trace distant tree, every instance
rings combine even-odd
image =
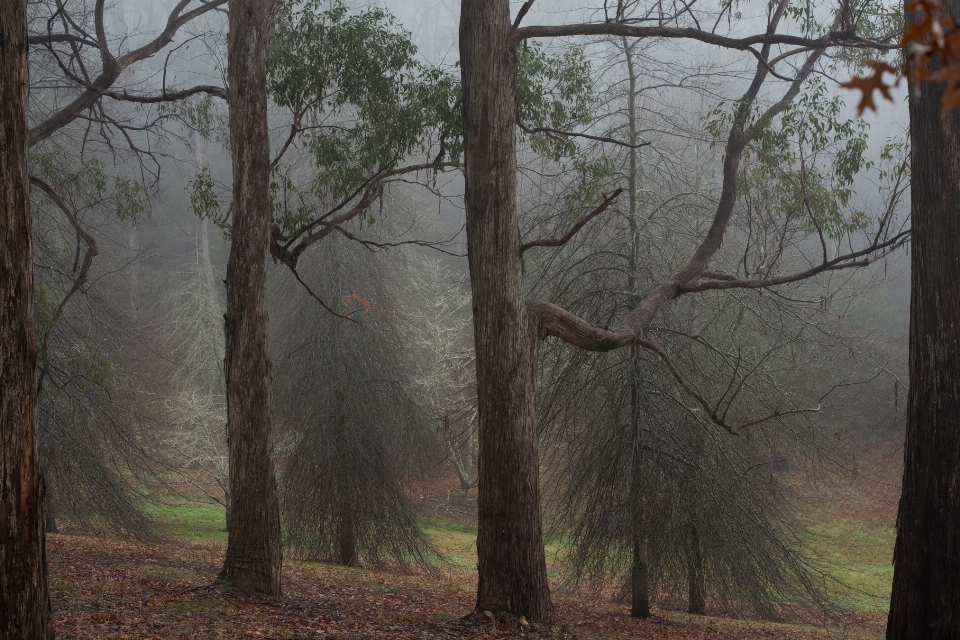
[[[315,301],[291,284],[286,287],[290,301],[280,312],[283,319],[279,328],[275,410],[282,440],[281,501],[286,544],[299,555],[336,561],[350,567],[362,562],[376,565],[425,566],[434,552],[419,526],[415,510],[405,491],[405,481],[417,472],[417,463],[436,462],[437,444],[434,425],[412,380],[417,374],[414,354],[405,341],[405,326],[412,320],[404,310],[412,301],[402,299],[403,275],[413,270],[408,258],[395,254],[373,253],[343,237],[327,240],[322,253],[315,253],[303,267],[305,277],[323,276],[314,293],[334,302],[334,309],[342,318],[318,308]]]
[[[0,510],[0,636],[7,638],[42,639],[53,638],[45,554],[43,480],[38,461],[37,418],[38,409],[37,354],[33,312],[34,282],[28,163],[27,2],[11,1],[0,6],[0,126],[3,132],[0,143],[0,290],[4,302],[0,307],[0,453]]]
[[[135,431],[136,422],[147,413],[131,380],[123,380],[139,357],[124,338],[131,333],[131,311],[126,303],[120,311],[100,276],[103,291],[91,289],[97,256],[109,252],[115,220],[133,230],[146,208],[149,189],[159,170],[150,140],[167,137],[161,125],[184,116],[183,110],[162,110],[157,105],[218,91],[208,86],[150,94],[155,87],[132,71],[144,70],[154,55],[170,45],[186,25],[223,5],[227,0],[206,3],[178,2],[162,20],[161,28],[144,38],[138,33],[115,33],[109,12],[116,8],[102,3],[31,2],[28,13],[31,78],[30,176],[35,215],[36,257],[47,269],[39,270],[36,308],[38,316],[41,458],[48,477],[48,526],[55,529],[59,515],[87,525],[106,526],[139,535],[149,535],[149,525],[130,494],[129,479],[121,472],[149,470],[149,462]],[[89,304],[78,309],[77,294],[84,294]],[[129,171],[107,169],[110,160]],[[114,462],[120,459],[127,465],[122,471]],[[115,338],[104,348],[107,333]]]
[[[543,381],[538,406],[546,441],[558,532],[569,541],[572,582],[598,588],[626,578],[633,616],[649,618],[651,596],[673,600],[686,585],[688,612],[704,614],[708,597],[713,606],[778,617],[785,608],[828,604],[822,572],[809,561],[789,509],[789,488],[780,472],[796,454],[817,456],[818,447],[837,453],[815,427],[772,422],[750,431],[747,440],[703,432],[711,423],[645,352],[635,347],[596,356],[547,342],[543,350]],[[580,315],[618,316],[677,266],[672,261],[690,250],[689,229],[707,225],[700,203],[710,199],[715,151],[679,121],[669,128],[656,124],[664,104],[691,103],[712,93],[709,67],[677,70],[658,67],[654,50],[623,38],[609,44],[625,61],[623,78],[614,85],[608,133],[630,143],[616,162],[627,184],[626,201],[551,255],[527,260],[535,294]],[[800,370],[821,371],[818,356],[846,338],[829,318],[824,300],[841,300],[844,284],[822,278],[778,292],[783,296],[730,295],[681,300],[648,329],[693,386],[706,396],[723,398],[724,412],[747,421],[777,405],[786,411],[802,409],[801,388],[820,396],[829,386],[819,390],[804,382]],[[743,191],[724,247],[759,271],[810,238],[807,224],[768,225],[772,212],[804,198],[816,219],[835,236],[862,223],[858,210],[845,206],[855,174],[848,169],[865,165],[866,136],[862,123],[837,119],[841,102],[824,97],[825,84],[813,80],[777,123],[745,155],[741,171]],[[879,170],[888,209],[896,209],[907,180],[892,154]],[[561,209],[550,219],[541,210],[533,223],[559,235],[571,222]],[[656,110],[644,111],[644,97],[656,93]],[[639,147],[641,129],[646,132],[649,149]],[[686,148],[669,140],[693,137]],[[641,73],[650,66],[657,75],[647,80]],[[791,366],[782,371],[781,359],[789,359]],[[742,539],[754,541],[745,552]]]
[[[470,298],[464,277],[446,267],[438,260],[422,262],[411,276],[412,284],[407,287],[406,295],[415,302],[408,305],[403,331],[404,340],[409,344],[416,363],[413,382],[440,434],[449,460],[459,479],[461,496],[466,497],[477,481],[476,401],[469,313]]]
[[[225,427],[226,421],[223,369],[223,303],[218,289],[211,259],[209,221],[205,219],[196,222],[196,250],[194,260],[181,271],[178,286],[167,293],[162,304],[166,311],[160,323],[166,333],[162,339],[163,349],[177,365],[171,372],[169,395],[162,401],[165,414],[173,425],[163,439],[163,447],[174,459],[171,464],[175,478],[198,490],[225,509],[227,527],[230,519],[229,469]]]

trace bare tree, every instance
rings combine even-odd
[[[474,360],[470,337],[471,326],[468,314],[470,300],[465,278],[436,260],[423,262],[414,275],[406,294],[416,301],[407,312],[410,321],[404,324],[406,342],[412,345],[418,364],[413,378],[419,395],[432,415],[447,452],[447,457],[457,474],[460,484],[461,497],[465,498],[477,482],[476,455],[477,451],[475,382],[473,378]]]

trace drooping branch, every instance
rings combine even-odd
[[[442,152],[434,161],[380,172],[371,177],[361,186],[362,194],[356,204],[338,215],[332,215],[335,211],[342,210],[345,204],[357,197],[358,192],[329,212],[318,218],[302,229],[291,238],[283,242],[275,236],[271,244],[271,251],[275,258],[288,265],[295,265],[300,255],[310,247],[338,229],[343,224],[359,216],[381,197],[385,186],[393,178],[421,171],[438,171],[450,165],[441,161]]]
[[[795,409],[783,411],[777,410],[765,416],[737,425],[732,425],[725,420],[725,412],[722,413],[700,394],[698,390],[687,381],[679,369],[669,356],[659,345],[644,339],[639,339],[636,344],[656,354],[669,370],[672,376],[684,391],[688,395],[694,399],[702,408],[711,421],[724,429],[732,435],[737,435],[746,428],[774,419],[794,414],[817,412],[821,408],[819,404],[816,408],[800,409]],[[829,393],[821,397],[821,401],[826,397]]]
[[[75,276],[72,286],[59,304],[49,323],[39,350],[41,365],[38,386],[41,390],[44,377],[50,372],[48,353],[49,341],[54,327],[61,316],[67,304],[74,295],[87,281],[88,274],[94,257],[100,253],[97,242],[78,221],[71,208],[55,190],[45,181],[35,176],[31,175],[29,179],[31,184],[41,189],[49,198],[63,213],[80,238],[82,238],[87,247],[82,263]]]
[[[533,247],[559,247],[565,244],[590,221],[605,211],[617,198],[624,190],[620,188],[609,196],[604,195],[603,201],[590,213],[584,216],[575,224],[560,238],[539,239],[523,244],[520,248],[521,255]]]

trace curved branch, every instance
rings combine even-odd
[[[86,281],[94,257],[100,253],[96,240],[78,222],[70,207],[50,185],[40,178],[32,175],[29,178],[31,184],[40,188],[63,213],[77,233],[84,241],[87,246],[83,261],[71,287],[59,304],[44,335],[39,351],[41,365],[38,388],[42,390],[43,377],[50,371],[48,354],[49,340],[54,327],[61,316],[68,302]]]
[[[641,38],[685,39],[698,41],[728,49],[747,51],[755,46],[786,45],[816,49],[822,49],[830,46],[854,44],[882,50],[899,49],[898,45],[874,41],[857,36],[853,31],[831,31],[818,38],[810,38],[788,34],[766,33],[740,38],[733,38],[694,28],[655,26],[637,26],[614,22],[586,23],[550,26],[544,25],[517,28],[515,36],[516,40],[577,36],[615,36]]]
[[[222,87],[210,85],[198,85],[190,88],[178,91],[168,91],[155,96],[146,96],[130,94],[125,91],[119,92],[104,90],[98,90],[94,87],[90,86],[91,89],[96,90],[102,95],[116,100],[140,103],[160,103],[180,100],[201,93],[205,93],[228,101],[228,90]]]
[[[619,187],[614,193],[609,196],[604,195],[604,199],[602,203],[595,208],[592,212],[583,217],[575,224],[571,227],[565,235],[559,238],[540,239],[523,244],[520,248],[521,257],[528,249],[539,246],[546,247],[557,247],[565,244],[581,229],[591,220],[599,215],[611,205],[624,190]]]
[[[124,70],[134,63],[150,57],[162,49],[172,41],[177,32],[183,25],[200,16],[225,4],[229,0],[212,0],[203,3],[198,7],[181,15],[182,11],[194,0],[180,0],[170,13],[165,28],[154,39],[142,46],[115,59],[108,51],[105,32],[102,28],[102,1],[98,2],[98,45],[103,61],[103,67],[100,73],[78,97],[30,129],[28,143],[32,147],[75,119],[78,115],[93,105],[116,81]]]
[[[570,137],[576,137],[613,144],[626,148],[633,149],[641,148],[653,144],[650,142],[643,142],[635,144],[628,143],[611,137],[598,136],[582,133],[571,132],[549,127],[529,127],[520,120],[518,115],[516,124],[525,132],[529,134],[542,133],[555,137],[559,136]]]

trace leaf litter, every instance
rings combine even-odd
[[[149,640],[227,638],[361,640],[369,639],[500,638],[557,640],[582,639],[663,639],[667,640],[796,639],[880,638],[881,621],[857,620],[841,630],[660,612],[648,621],[630,618],[624,605],[555,595],[558,625],[546,626],[507,616],[471,612],[474,594],[469,574],[450,573],[437,576],[395,573],[292,560],[285,561],[282,598],[239,594],[215,582],[224,551],[223,543],[182,539],[156,546],[75,535],[48,535],[49,576],[55,627],[60,638],[98,639],[144,638]]]

